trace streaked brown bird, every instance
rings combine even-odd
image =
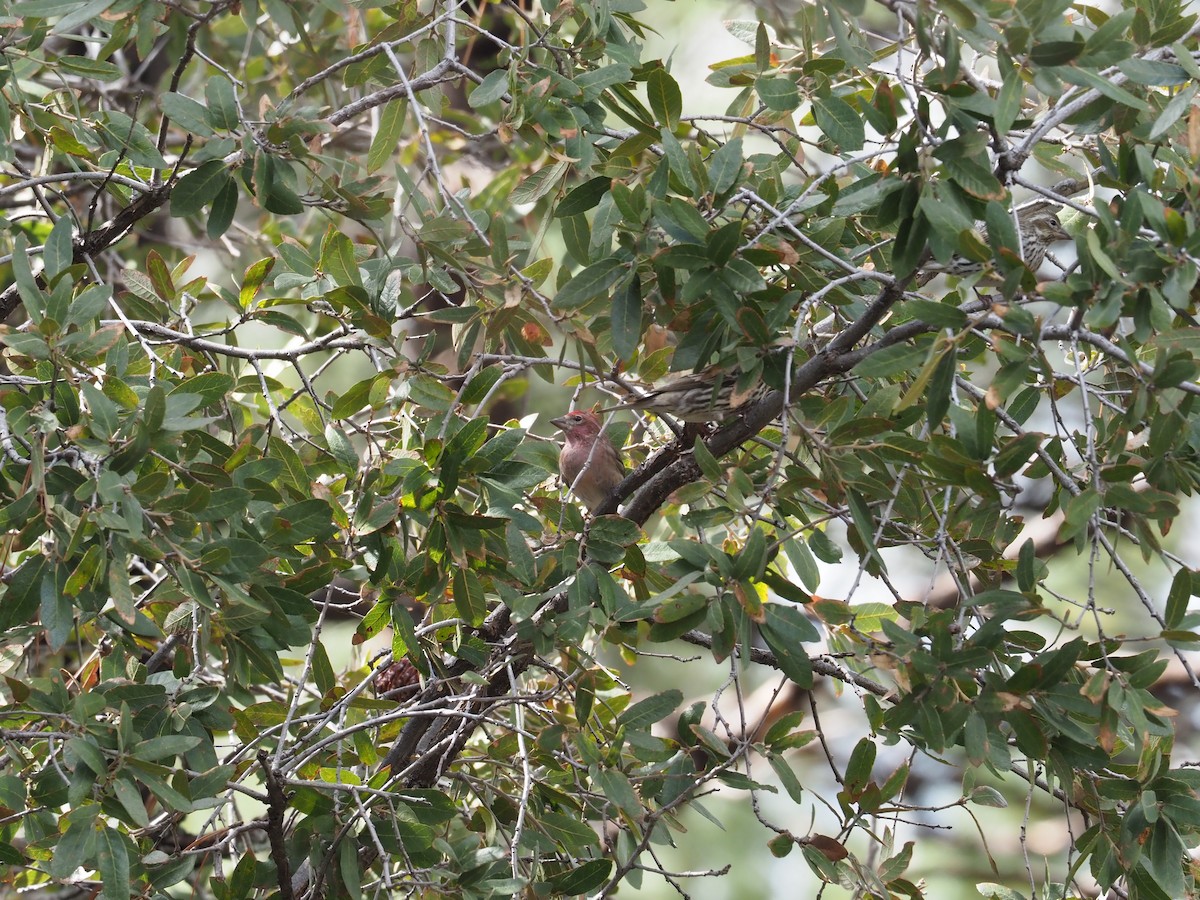
[[[646,393],[600,411],[605,413],[617,410],[638,410],[664,414],[688,423],[724,422],[764,397],[771,389],[760,380],[747,390],[739,391],[736,386],[741,372],[736,368],[725,370],[714,366],[697,372],[670,376],[647,388]]]
[[[1050,244],[1060,241],[1072,240],[1056,215],[1063,207],[1050,201],[1040,200],[1017,210],[1023,260],[1028,268],[1036,273],[1044,261]],[[956,255],[945,263],[931,261],[923,266],[916,282],[919,287],[941,274],[963,276],[980,272],[987,263]],[[985,230],[984,239],[988,239]]]
[[[601,421],[595,413],[583,409],[550,420],[552,424],[564,432],[565,441],[559,456],[560,473],[563,481],[591,512],[610,496],[627,474],[620,452],[604,432]]]

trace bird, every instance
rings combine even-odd
[[[1030,271],[1036,272],[1044,262],[1050,243],[1072,239],[1056,215],[1063,207],[1050,201],[1040,200],[1017,210],[1017,218],[1020,230],[1020,238],[1023,261]],[[945,263],[930,261],[923,266],[917,280],[918,287],[942,274],[960,276],[970,275],[982,270],[986,264],[984,261],[972,260],[956,254]]]
[[[577,410],[549,421],[564,433],[565,440],[559,456],[560,475],[563,481],[591,512],[608,499],[627,474],[620,452],[604,432],[600,418],[590,410]]]
[[[772,389],[760,379],[747,390],[737,390],[742,371],[736,366],[729,369],[711,366],[699,371],[669,376],[647,387],[643,393],[599,412],[604,413],[623,410],[649,411],[694,424],[723,422],[764,398]]]

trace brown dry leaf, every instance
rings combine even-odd
[[[849,854],[845,847],[835,839],[824,835],[817,834],[800,841],[812,846],[833,863],[846,858]]]

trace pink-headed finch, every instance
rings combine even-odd
[[[560,473],[563,481],[591,512],[608,498],[625,477],[626,471],[620,453],[604,432],[601,421],[592,411],[572,411],[564,416],[552,419],[551,423],[564,432],[565,441],[559,456]]]

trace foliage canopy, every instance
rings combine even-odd
[[[188,890],[217,897],[606,895],[667,872],[658,848],[686,840],[679,816],[716,788],[753,799],[770,852],[860,896],[927,897],[912,823],[959,825],[1009,800],[1060,823],[1067,840],[1053,859],[994,857],[982,830],[964,841],[995,871],[985,896],[1077,896],[1097,885],[1152,899],[1192,893],[1200,774],[1175,758],[1184,738],[1160,692],[1167,674],[1194,691],[1196,560],[1167,536],[1200,480],[1197,298],[1200,90],[1196,17],[1174,0],[1106,8],[1046,0],[802,4],[728,26],[746,52],[713,64],[702,99],[648,52],[638,2],[388,4],[371,0],[22,0],[0,3],[0,197],[5,215],[0,388],[3,687],[0,858],[10,888],[61,882],[119,898]],[[713,365],[774,389],[717,430],[676,439],[659,421],[610,420],[637,467],[602,514],[588,521],[554,481],[555,447],[528,432],[540,413],[620,395],[624,385]],[[726,678],[711,706],[614,668],[682,641],[706,648],[685,666]],[[1074,246],[1057,245],[1040,275],[1025,268],[1015,209],[1042,198],[1060,203]],[[390,650],[348,667],[333,648],[345,578],[357,585],[355,644],[379,637]],[[931,807],[913,776],[926,759],[962,787],[960,800]],[[983,262],[981,273],[918,285],[920,267],[959,256]],[[854,722],[850,741],[822,729],[820,709]],[[826,789],[803,773],[823,756],[837,777]],[[791,808],[782,818],[757,804],[772,792]]]

